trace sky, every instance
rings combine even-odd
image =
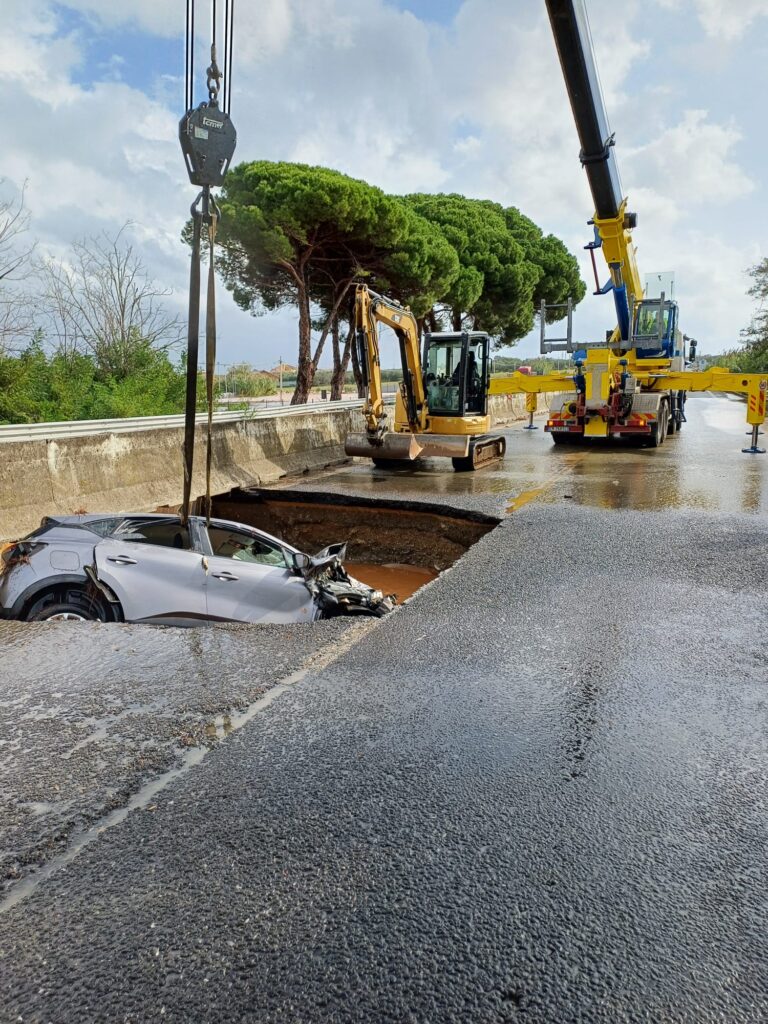
[[[330,166],[393,192],[456,192],[515,206],[577,254],[590,294],[594,283],[584,246],[593,209],[543,0],[236,0],[232,117],[238,132],[237,159],[293,160]],[[746,270],[768,254],[768,152],[764,100],[768,62],[768,0],[586,0],[624,191],[640,220],[634,235],[641,274],[673,270],[683,332],[698,339],[700,352],[721,352],[736,345],[753,309]],[[179,236],[195,191],[186,176],[177,138],[177,121],[183,112],[184,0],[1,0],[4,32],[0,35],[0,76],[4,94],[5,134],[0,153],[0,200],[16,198],[25,183],[31,230],[40,254],[65,259],[73,240],[105,232],[113,236],[124,223],[153,278],[174,292],[168,302],[185,311],[189,253]],[[262,368],[296,360],[297,314],[291,310],[256,318],[238,309],[222,285],[218,294],[219,358],[224,364],[244,360]],[[574,314],[575,340],[599,339],[613,323],[613,301],[589,294]],[[209,0],[197,0],[200,47],[196,101],[203,100]],[[536,332],[507,354],[529,356],[539,352]],[[395,366],[394,345],[386,343],[383,362]]]

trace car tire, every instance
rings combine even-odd
[[[115,617],[105,603],[97,597],[92,597],[84,591],[70,591],[64,599],[48,600],[49,595],[40,599],[33,604],[26,617],[27,621],[33,622],[52,621],[98,621],[105,622],[114,621]]]

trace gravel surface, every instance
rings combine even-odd
[[[335,646],[362,623],[339,619],[308,625],[218,626],[187,630],[129,625],[50,623],[31,624],[0,621],[0,877],[6,885],[66,847],[71,836],[126,802],[147,779],[178,766],[186,749],[217,744],[231,726],[233,713],[244,710],[275,684]]]

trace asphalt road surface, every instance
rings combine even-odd
[[[761,1021],[768,1017],[767,863],[766,592],[768,457],[742,455],[744,407],[719,397],[690,401],[688,425],[657,451],[598,447],[556,451],[542,432],[510,431],[506,464],[471,475],[454,474],[438,462],[390,476],[358,464],[299,486],[432,500],[502,514],[502,524],[406,605],[307,671],[202,759],[25,893],[0,916],[0,1019],[10,1021],[494,1022]]]

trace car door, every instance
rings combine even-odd
[[[282,623],[313,620],[316,616],[315,603],[304,582],[287,568],[282,548],[255,531],[214,521],[207,530],[212,553],[209,557],[206,585],[208,617],[218,620],[257,623]]]
[[[109,537],[95,545],[97,576],[112,589],[120,601],[126,621],[159,623],[171,625],[197,625],[206,618],[205,559],[202,554],[190,549],[186,530],[179,529],[183,546],[167,546],[147,538],[132,540]]]

